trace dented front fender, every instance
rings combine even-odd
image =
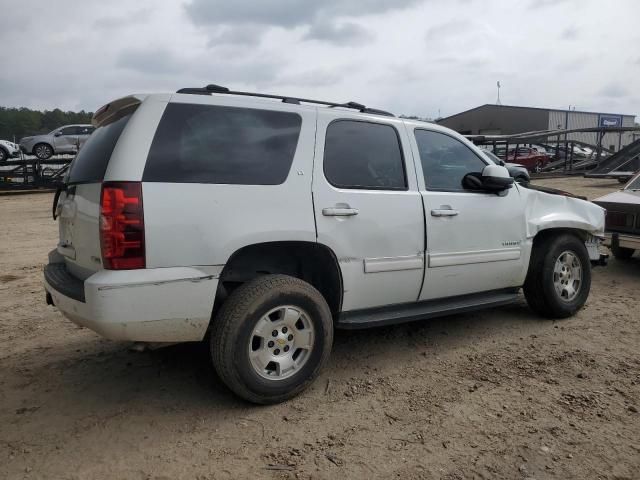
[[[604,237],[605,217],[605,210],[592,202],[557,194],[551,194],[524,188],[521,193],[525,203],[526,232],[527,238],[534,238],[540,231],[556,228],[566,228],[579,230],[597,237]]]

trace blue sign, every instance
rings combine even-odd
[[[622,127],[622,116],[616,115],[599,115],[599,127]]]

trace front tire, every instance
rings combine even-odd
[[[564,318],[574,315],[585,303],[589,295],[591,280],[591,270],[590,261],[585,244],[577,237],[571,234],[548,234],[534,243],[529,268],[523,289],[528,304],[536,312],[548,318]]]
[[[278,403],[293,397],[308,387],[317,376],[329,357],[333,340],[333,321],[331,312],[323,296],[311,285],[299,279],[284,275],[266,275],[252,280],[238,287],[227,299],[214,319],[210,343],[213,364],[222,381],[238,396],[253,403],[264,404]]]
[[[8,157],[8,153],[2,148],[0,148],[0,162],[2,162],[6,161]]]
[[[34,146],[33,152],[36,157],[41,160],[46,160],[50,158],[53,154],[53,148],[49,145],[45,143],[41,143]]]

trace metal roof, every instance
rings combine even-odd
[[[601,115],[612,115],[635,118],[636,115],[625,114],[587,111],[572,110],[549,108],[535,107],[489,104],[485,104],[477,107],[460,112],[450,116],[438,119],[437,122],[449,119],[474,111],[490,107],[499,109],[502,108],[507,109],[540,110],[551,112],[551,111],[562,112],[577,113]]]

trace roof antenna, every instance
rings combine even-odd
[[[501,86],[500,81],[497,81],[497,98],[496,105],[501,106],[502,104],[500,98],[500,90]]]

